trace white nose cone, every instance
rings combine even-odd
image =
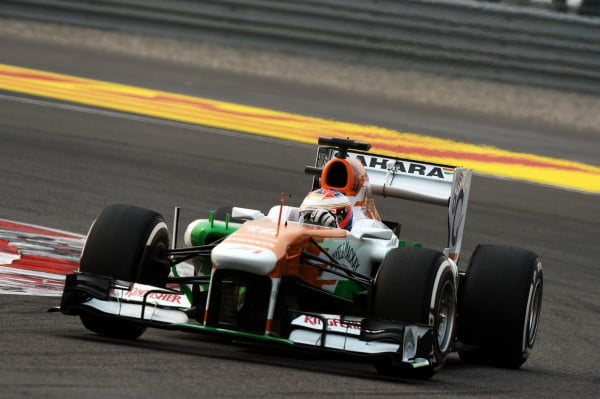
[[[212,263],[219,269],[230,269],[244,271],[260,275],[267,275],[274,269],[277,261],[275,254],[271,251],[263,248],[240,244],[223,243],[216,246],[213,250],[211,256]]]

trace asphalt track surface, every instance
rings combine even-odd
[[[461,268],[467,267],[470,254],[478,242],[524,246],[540,254],[544,264],[545,287],[540,332],[532,356],[519,371],[464,364],[453,355],[441,372],[428,382],[381,378],[369,364],[332,356],[311,356],[223,341],[187,333],[150,330],[137,341],[125,342],[102,338],[83,329],[77,318],[45,313],[48,308],[58,304],[57,298],[0,295],[0,397],[125,397],[335,397],[597,397],[600,390],[600,336],[600,245],[600,197],[475,175],[472,188]],[[228,203],[264,210],[277,202],[282,191],[291,195],[290,203],[299,203],[309,187],[309,178],[302,173],[304,166],[314,162],[314,147],[41,100],[3,92],[0,102],[0,217],[86,234],[91,219],[104,207],[113,203],[130,203],[154,209],[170,217],[173,205],[182,206],[182,222],[205,216],[207,211]],[[144,66],[131,84],[169,86],[173,80],[160,78],[169,73],[164,63],[122,58],[111,61],[109,54],[72,54],[70,68],[52,69],[52,52],[46,57],[31,44],[2,55],[2,62],[74,73],[71,69],[86,70],[86,76],[104,79],[132,74],[132,64]],[[403,238],[424,242],[426,246],[441,247],[445,239],[445,209],[382,198],[377,202],[380,213],[403,224]],[[259,94],[268,82],[237,75],[221,75],[221,82],[208,73],[206,85],[216,92],[220,83],[224,92],[233,93],[236,83]],[[196,82],[187,90],[193,92],[203,85],[203,76],[180,67],[178,81]],[[290,94],[280,82],[274,82],[268,93],[285,106]],[[315,98],[298,99],[312,88],[297,91],[293,103],[315,103]],[[322,101],[349,101],[332,91]],[[572,144],[567,151],[585,154],[589,149]],[[354,119],[356,114],[338,115],[338,119]],[[569,140],[566,132],[556,140]],[[466,122],[456,119],[457,129]]]

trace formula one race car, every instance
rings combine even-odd
[[[114,205],[106,208],[92,224],[81,258],[79,272],[67,276],[60,309],[63,314],[79,315],[86,328],[101,335],[129,339],[137,338],[149,327],[217,334],[239,340],[254,340],[296,348],[343,352],[371,361],[381,373],[428,378],[441,367],[450,351],[459,351],[460,359],[506,367],[518,367],[526,360],[535,341],[541,305],[543,281],[541,263],[537,255],[524,249],[491,245],[478,245],[466,273],[457,270],[472,175],[469,169],[369,154],[370,145],[348,139],[320,138],[315,166],[307,166],[305,171],[313,176],[312,190],[299,208],[285,205],[283,200],[266,213],[241,207],[221,208],[210,213],[208,219],[194,220],[185,231],[185,248],[176,248],[162,216],[149,210],[127,205]],[[448,246],[442,250],[427,249],[400,241],[398,225],[381,220],[373,199],[373,194],[418,201],[448,207]],[[178,228],[178,207],[174,210],[174,238]],[[182,264],[192,271],[184,276]]]

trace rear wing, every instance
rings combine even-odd
[[[391,197],[444,206],[448,207],[448,246],[444,252],[448,257],[455,260],[459,257],[467,209],[472,174],[470,169],[386,156],[347,149],[347,156],[357,158],[365,168],[369,178],[372,193],[386,197]],[[336,156],[338,148],[327,146],[319,146],[314,171],[322,169],[325,164]],[[319,188],[319,176],[314,176],[313,181],[313,189]]]

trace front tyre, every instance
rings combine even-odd
[[[79,316],[85,328],[98,334],[114,338],[132,340],[137,338],[145,332],[146,327],[132,321],[124,320],[117,320],[104,316],[86,311],[82,311]]]
[[[383,359],[374,365],[381,374],[392,375],[404,374],[412,377],[429,378],[442,367],[453,345],[457,298],[457,268],[440,252],[428,249],[410,248],[398,248],[390,251],[382,263],[375,278],[372,300],[371,317],[379,320],[409,324],[419,324],[432,326],[432,347],[428,359],[431,365],[412,369],[403,364],[395,364]]]
[[[161,215],[153,211],[129,205],[113,205],[106,208],[94,222],[88,234],[80,262],[80,271],[115,279],[141,283],[159,287],[165,287],[169,271],[169,260],[163,255],[169,244],[169,235],[166,223]],[[82,311],[80,317],[85,327],[99,334],[117,338],[135,339],[145,331],[145,327],[131,321],[110,318],[91,311]]]
[[[542,263],[536,254],[525,249],[492,245],[479,245],[474,252],[465,280],[459,305],[460,317],[458,339],[462,341],[464,350],[459,352],[460,358],[465,361],[480,363],[509,368],[518,368],[527,360],[534,345],[538,330],[543,288],[543,276]]]

